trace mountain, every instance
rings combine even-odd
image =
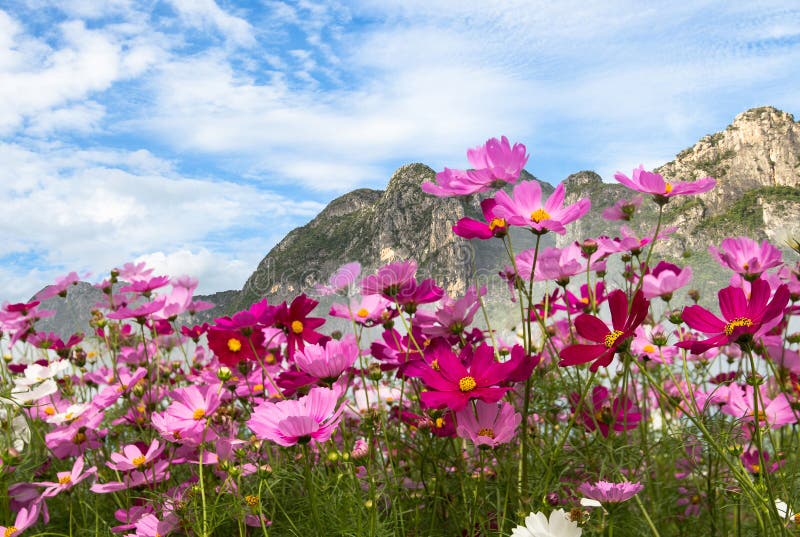
[[[325,282],[332,272],[348,261],[360,261],[366,273],[385,263],[408,258],[417,259],[422,276],[434,276],[449,294],[461,294],[472,281],[490,285],[489,302],[496,298],[507,299],[507,287],[495,276],[505,263],[505,253],[501,241],[466,241],[452,234],[451,226],[464,216],[480,217],[478,197],[437,198],[420,191],[421,182],[435,179],[435,170],[419,163],[402,166],[392,176],[385,190],[357,189],[334,200],[311,222],[292,231],[265,256],[240,291],[226,291],[201,298],[219,305],[197,317],[200,321],[245,308],[265,296],[272,302],[289,299],[301,292],[309,292],[315,283]],[[677,226],[671,241],[661,243],[656,252],[665,258],[685,264],[688,256],[695,272],[694,286],[705,292],[724,286],[727,276],[709,256],[706,246],[719,243],[724,236],[745,235],[779,244],[789,237],[800,237],[800,124],[789,114],[768,106],[744,111],[723,131],[702,137],[696,144],[678,153],[674,160],[654,170],[670,181],[692,181],[709,175],[717,178],[717,187],[704,195],[675,198],[665,206],[663,227]],[[568,226],[566,236],[545,235],[544,245],[562,245],[591,236],[619,236],[619,224],[601,218],[602,209],[634,194],[618,183],[606,183],[593,171],[580,171],[565,178],[566,204],[586,196],[592,200],[592,210],[586,217]],[[651,232],[657,216],[655,204],[646,199],[636,220],[647,222],[633,231]],[[517,251],[532,246],[531,234],[517,229],[512,236]],[[549,196],[554,187],[540,181],[544,196]],[[524,171],[520,180],[536,180]]]

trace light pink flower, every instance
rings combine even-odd
[[[760,245],[755,241],[747,237],[740,236],[735,238],[727,238],[722,241],[720,250],[710,245],[709,251],[721,264],[740,274],[747,279],[752,280],[768,269],[782,265],[782,254],[777,248],[765,240]]]
[[[649,299],[660,297],[665,300],[669,301],[675,291],[687,285],[691,279],[692,275],[692,269],[688,266],[683,269],[673,264],[661,260],[652,272],[643,276],[642,288],[645,298]]]
[[[564,208],[565,188],[563,182],[558,185],[551,196],[546,201],[542,200],[541,187],[537,181],[525,181],[514,186],[513,197],[503,191],[499,191],[494,198],[497,204],[493,212],[497,217],[502,218],[510,225],[515,226],[529,227],[534,233],[541,234],[551,231],[561,234],[565,234],[566,230],[564,226],[584,216],[590,208],[591,204],[588,198],[584,198]]]
[[[139,446],[132,444],[127,445],[123,448],[122,454],[114,452],[110,456],[111,462],[107,462],[106,465],[111,468],[120,471],[137,470],[150,464],[164,451],[164,446],[159,444],[157,439],[154,438],[147,450],[143,453]]]
[[[295,363],[300,370],[327,382],[334,382],[342,373],[353,365],[359,356],[359,349],[353,334],[348,334],[339,341],[330,340],[323,346],[318,344],[306,345],[304,349],[295,354]]]
[[[317,387],[310,390],[308,395],[297,400],[285,400],[277,403],[267,402],[261,404],[253,412],[247,424],[259,439],[266,439],[283,446],[308,443],[312,440],[319,443],[327,441],[338,426],[344,407],[336,408],[338,396],[336,392],[327,388]]]
[[[659,174],[646,171],[641,164],[639,167],[633,170],[632,179],[620,172],[615,173],[615,179],[627,187],[642,193],[653,194],[657,203],[662,204],[667,202],[672,197],[679,195],[699,194],[713,189],[716,184],[716,180],[710,177],[705,177],[692,182],[669,183]]]
[[[585,482],[578,487],[578,491],[588,498],[603,503],[617,503],[626,501],[645,488],[641,483],[626,482],[616,483],[604,481],[601,480],[594,483]]]
[[[96,474],[97,469],[93,466],[83,473],[84,463],[83,456],[79,456],[76,460],[71,471],[57,473],[58,482],[35,482],[34,485],[46,487],[42,494],[42,498],[53,497],[63,491],[70,489],[77,484],[90,476]]]

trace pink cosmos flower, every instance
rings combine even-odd
[[[164,460],[158,460],[148,467],[142,467],[132,471],[122,476],[122,481],[114,481],[106,483],[96,483],[89,489],[95,493],[102,494],[120,491],[147,485],[151,486],[157,483],[168,480],[170,476],[169,470],[170,466],[170,461]],[[174,463],[180,462],[177,459],[172,461]]]
[[[704,193],[714,188],[716,180],[710,177],[702,178],[692,182],[671,183],[665,181],[660,174],[645,171],[643,165],[633,170],[632,179],[620,172],[615,173],[615,179],[627,187],[639,192],[653,195],[657,203],[663,204],[676,195],[684,195]]]
[[[614,205],[603,210],[602,217],[608,220],[621,220],[630,221],[635,212],[640,206],[643,200],[642,196],[634,196],[631,200],[623,199],[617,201]]]
[[[553,231],[562,235],[566,233],[565,225],[570,223],[584,216],[590,208],[591,202],[586,197],[573,204],[563,208],[565,189],[564,184],[560,183],[549,198],[543,202],[541,188],[537,181],[526,181],[515,186],[513,192],[513,198],[503,191],[498,191],[494,198],[496,202],[494,213],[497,217],[505,219],[509,225],[516,226],[529,227],[535,234],[543,234],[549,231]]]
[[[788,424],[796,423],[796,418],[786,394],[780,393],[773,399],[769,398],[761,386],[760,391],[758,414],[757,419],[758,423],[776,429]],[[743,388],[733,385],[728,388],[728,402],[721,408],[722,412],[741,420],[746,423],[756,423],[754,400],[754,390],[752,386],[748,385]]]
[[[37,503],[36,507],[31,507],[30,509],[24,508],[20,509],[17,513],[14,524],[10,526],[4,526],[0,525],[0,533],[5,537],[15,537],[21,534],[25,530],[35,524],[39,516],[40,511],[40,507]]]
[[[317,344],[324,336],[315,330],[325,323],[325,318],[312,317],[308,316],[320,302],[309,298],[304,293],[293,299],[290,305],[282,303],[275,312],[275,326],[282,329],[286,335],[287,347],[287,354],[291,360],[296,350],[302,350],[306,343]]]
[[[448,346],[439,346],[435,359],[428,368],[422,369],[421,378],[431,390],[421,393],[420,398],[425,407],[436,408],[447,407],[455,411],[463,410],[471,399],[479,399],[487,403],[497,403],[510,388],[497,386],[501,383],[505,382],[519,364],[513,361],[501,363],[495,362],[493,349],[485,344],[481,344],[475,351],[467,368],[461,359],[468,358],[468,350],[462,351],[462,357],[457,356]]]
[[[208,346],[214,353],[221,363],[232,368],[242,361],[258,361],[265,355],[264,340],[264,333],[260,330],[252,330],[246,337],[240,330],[229,330],[212,327],[207,331]]]
[[[361,325],[369,327],[385,323],[398,315],[398,311],[390,306],[394,304],[382,296],[377,294],[362,297],[361,299],[353,298],[350,302],[349,308],[345,305],[337,303],[332,304],[329,314],[332,316],[351,320]]]
[[[718,292],[720,308],[724,321],[702,307],[694,305],[684,308],[682,316],[684,322],[691,328],[712,336],[704,341],[683,341],[676,343],[678,347],[690,349],[693,354],[699,354],[713,347],[718,347],[734,343],[741,345],[747,345],[765,334],[782,320],[789,298],[789,291],[784,283],[778,288],[770,301],[771,290],[769,284],[760,278],[751,283],[751,293],[749,299],[740,287],[726,287]]]
[[[159,444],[158,439],[153,439],[150,445],[144,453],[141,448],[135,444],[126,445],[123,449],[121,454],[115,452],[110,455],[111,462],[107,462],[106,465],[111,468],[119,471],[138,470],[152,463],[163,451],[165,446]]]
[[[755,241],[747,237],[741,236],[736,238],[727,238],[722,241],[720,250],[712,246],[709,247],[709,251],[719,262],[722,266],[726,266],[735,272],[740,274],[748,280],[752,280],[760,276],[765,270],[782,265],[782,252],[766,240],[759,244]]]
[[[578,487],[578,491],[588,498],[603,503],[617,503],[627,501],[639,492],[644,489],[644,485],[638,482],[627,482],[615,483],[600,480],[594,483],[585,482]]]
[[[466,217],[459,220],[452,228],[454,233],[459,236],[468,239],[479,239],[502,238],[508,233],[508,225],[504,219],[497,217],[494,213],[494,209],[496,205],[496,201],[491,198],[481,200],[481,208],[484,216],[485,222],[481,222],[471,218]]]
[[[681,497],[676,501],[676,505],[681,506],[685,506],[682,516],[684,518],[699,516],[707,501],[707,493],[699,490],[695,487],[688,488],[680,486],[677,490]]]
[[[179,526],[180,519],[174,513],[169,513],[161,520],[153,514],[148,514],[140,518],[135,524],[136,532],[135,537],[165,537]]]
[[[123,306],[114,311],[107,313],[106,318],[117,320],[134,319],[142,325],[146,318],[152,314],[163,309],[166,302],[166,297],[160,297],[150,302],[146,302],[136,307],[131,308]]]
[[[444,171],[436,174],[436,183],[424,182],[421,187],[424,192],[442,197],[465,195],[481,192],[506,183],[512,183],[516,181],[528,159],[525,146],[520,143],[515,143],[513,147],[504,135],[500,140],[493,138],[487,141],[484,145],[467,151],[468,160],[474,169],[466,171],[445,168]]]
[[[692,275],[691,267],[688,266],[683,269],[673,264],[661,260],[652,272],[643,276],[642,289],[645,298],[649,299],[660,297],[667,301],[671,300],[673,292],[687,285],[691,279]]]
[[[319,284],[314,287],[315,291],[321,296],[325,296],[335,294],[341,291],[349,289],[361,273],[361,265],[357,262],[352,262],[343,265],[330,277],[327,285],[323,285]]]
[[[192,385],[175,390],[170,394],[173,400],[172,404],[165,410],[166,414],[178,421],[178,428],[184,432],[203,428],[208,417],[212,415],[220,405],[221,401],[219,394],[219,385],[207,385],[201,386]]]
[[[348,334],[339,341],[329,340],[324,346],[316,344],[312,345],[306,345],[304,349],[295,354],[295,363],[300,370],[327,383],[333,383],[344,371],[353,366],[359,355],[359,349],[353,334]]]
[[[635,336],[631,342],[631,351],[634,356],[639,356],[645,360],[651,360],[658,363],[668,364],[672,363],[672,359],[680,353],[679,349],[671,345],[666,344],[668,337],[661,325],[657,325],[653,327],[647,326],[641,326],[635,330]]]
[[[36,299],[41,301],[55,296],[66,297],[68,288],[77,284],[80,280],[79,275],[75,272],[71,272],[64,276],[57,278],[53,285],[48,286],[36,295]]]
[[[63,491],[70,489],[77,484],[92,475],[96,474],[97,468],[93,466],[83,473],[84,463],[83,456],[79,456],[74,463],[72,470],[67,472],[57,472],[58,482],[38,482],[32,483],[38,486],[46,487],[42,494],[43,498],[53,497]]]
[[[327,441],[338,426],[344,407],[336,408],[338,397],[336,392],[327,388],[315,387],[310,390],[308,395],[296,400],[284,400],[277,403],[265,402],[256,407],[247,423],[257,438],[269,440],[283,446],[291,446],[299,443],[304,444],[313,440],[318,443]]]
[[[619,348],[633,335],[636,328],[645,320],[649,307],[649,302],[644,297],[641,290],[637,292],[632,301],[629,313],[627,296],[620,290],[616,290],[609,294],[608,302],[612,320],[612,329],[597,317],[586,314],[580,315],[575,321],[575,327],[579,335],[596,344],[573,344],[561,350],[559,366],[579,365],[593,360],[590,370],[595,371],[601,366],[608,366]]]
[[[628,397],[615,397],[612,402],[608,388],[602,386],[594,386],[591,401],[584,401],[578,422],[582,422],[587,431],[598,429],[604,437],[608,437],[609,432],[613,430],[619,432],[636,428],[641,420],[641,414]],[[574,412],[580,400],[580,394],[572,393],[569,399]]]
[[[752,449],[742,453],[740,457],[742,464],[747,471],[755,475],[758,475],[764,473],[773,473],[781,467],[785,462],[785,460],[781,460],[775,461],[770,464],[770,454],[766,451],[760,451],[757,449]],[[766,467],[762,466],[762,458],[764,464]]]
[[[433,313],[421,311],[417,313],[417,324],[429,338],[440,337],[456,336],[462,333],[464,329],[472,324],[475,314],[480,307],[479,298],[486,294],[486,287],[482,287],[479,291],[473,284],[467,290],[464,296],[456,300],[446,297],[440,307]]]
[[[508,443],[514,436],[521,421],[521,415],[515,411],[513,405],[507,402],[503,402],[499,405],[495,403],[488,403],[478,400],[475,404],[475,410],[468,407],[456,413],[457,421],[457,433],[460,437],[470,439],[477,446],[495,447],[501,444]]]

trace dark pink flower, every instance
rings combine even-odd
[[[294,356],[295,350],[302,350],[306,343],[317,344],[324,336],[315,330],[325,323],[325,318],[309,317],[309,315],[318,304],[318,301],[309,298],[303,293],[294,299],[288,307],[285,302],[280,305],[275,314],[275,326],[282,329],[286,335],[287,343],[287,352],[290,359]]]
[[[641,414],[628,397],[616,397],[612,400],[608,389],[603,386],[594,386],[591,401],[584,401],[581,407],[581,413],[577,421],[583,424],[586,429],[590,431],[598,429],[605,438],[611,430],[619,432],[636,428],[641,420]],[[569,398],[574,413],[581,398],[578,393],[572,393]]]
[[[495,196],[496,205],[493,212],[497,217],[505,219],[508,224],[514,226],[529,227],[534,233],[541,234],[551,231],[561,234],[565,234],[566,230],[564,226],[580,218],[587,213],[591,205],[590,199],[584,198],[573,204],[563,208],[565,189],[564,184],[560,183],[552,194],[546,201],[542,200],[541,187],[537,181],[527,181],[514,186],[513,197],[500,190]]]
[[[766,240],[759,244],[750,238],[741,236],[736,238],[727,238],[722,241],[720,251],[711,245],[708,250],[721,264],[740,274],[746,279],[751,280],[757,278],[767,269],[782,265],[782,252]]]
[[[718,347],[734,343],[746,345],[765,334],[782,320],[789,298],[789,291],[784,283],[778,288],[770,301],[771,290],[769,283],[762,279],[752,281],[750,297],[739,287],[727,287],[719,291],[718,295],[721,313],[725,320],[719,318],[700,306],[694,305],[684,308],[682,316],[684,322],[691,328],[712,336],[704,341],[683,341],[676,343],[678,347],[690,349],[693,354],[699,354],[713,347]]]
[[[659,174],[645,171],[642,165],[633,170],[632,179],[620,172],[616,172],[614,178],[628,188],[640,192],[654,195],[656,202],[662,204],[667,202],[672,197],[679,195],[699,194],[713,189],[716,184],[716,180],[710,177],[706,177],[690,182],[682,182],[673,184],[665,181],[663,177]]]
[[[580,336],[597,343],[595,344],[573,344],[561,350],[559,366],[577,365],[593,361],[590,370],[595,371],[601,366],[608,366],[619,348],[630,338],[634,335],[635,330],[644,320],[649,310],[649,302],[644,297],[641,290],[637,292],[632,301],[629,313],[627,296],[620,290],[616,290],[609,294],[608,300],[612,321],[611,329],[601,320],[597,317],[586,314],[580,315],[575,321],[575,328]]]
[[[468,350],[462,351],[462,357],[456,356],[449,347],[441,346],[430,366],[422,371],[421,378],[430,389],[419,396],[425,406],[433,408],[442,408],[447,407],[455,411],[463,410],[471,399],[479,399],[488,403],[496,403],[511,388],[498,386],[508,380],[509,374],[519,365],[511,361],[499,363],[495,360],[493,349],[483,343],[475,350],[468,367],[464,365],[462,358],[469,358]]]
[[[481,208],[484,216],[485,222],[466,217],[459,220],[452,228],[454,233],[459,236],[468,239],[489,239],[494,237],[501,238],[507,234],[508,230],[508,225],[504,219],[496,216],[493,212],[497,202],[491,198],[481,200]]]
[[[233,367],[243,360],[257,360],[262,359],[266,351],[264,347],[264,333],[260,330],[254,330],[247,337],[239,331],[226,330],[212,327],[207,331],[208,346],[214,353],[221,363],[229,367]]]

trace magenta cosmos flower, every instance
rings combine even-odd
[[[643,489],[645,487],[640,483],[627,482],[615,483],[600,480],[594,483],[585,482],[578,487],[578,491],[588,498],[603,503],[617,503],[627,501]]]
[[[534,233],[541,234],[551,231],[561,234],[565,234],[566,230],[564,226],[584,216],[590,208],[591,202],[586,197],[573,204],[563,208],[565,189],[564,184],[560,183],[546,201],[542,200],[541,187],[537,181],[526,181],[515,186],[512,197],[502,191],[497,192],[495,197],[496,205],[494,209],[494,215],[499,218],[505,219],[509,225],[516,226],[529,227]]]
[[[462,218],[453,226],[453,232],[460,237],[468,239],[479,239],[502,238],[508,233],[508,225],[504,219],[497,217],[494,213],[494,209],[496,205],[496,200],[489,198],[481,201],[481,207],[485,222],[482,222],[468,217]]]
[[[590,431],[598,429],[604,437],[608,437],[610,429],[619,432],[636,428],[641,420],[641,414],[628,397],[615,397],[612,402],[608,388],[596,385],[593,389],[591,402],[583,401],[581,415],[577,421],[582,422],[585,428]],[[577,408],[580,398],[579,393],[572,393],[569,398],[574,412]]]
[[[687,285],[692,277],[692,271],[690,266],[683,269],[673,264],[662,261],[651,272],[643,277],[642,290],[645,298],[650,299],[660,297],[667,301],[671,300],[673,292]]]
[[[684,308],[682,316],[684,322],[691,328],[712,336],[702,341],[681,341],[675,345],[689,350],[694,354],[700,354],[714,347],[719,347],[733,343],[747,345],[767,332],[782,320],[790,296],[786,284],[779,286],[770,302],[771,287],[763,278],[752,281],[750,297],[739,287],[726,287],[718,292],[720,308],[724,321],[700,306],[694,305]]]
[[[620,290],[616,290],[609,294],[608,299],[612,322],[611,330],[601,319],[592,315],[584,314],[579,316],[575,321],[575,328],[580,336],[597,343],[595,344],[573,344],[563,349],[560,353],[560,366],[577,365],[593,361],[590,370],[595,371],[601,366],[608,366],[613,359],[614,355],[623,344],[634,335],[634,331],[645,320],[649,307],[649,301],[645,299],[640,289],[635,295],[628,312],[628,301],[624,292]]]
[[[398,293],[407,288],[414,286],[417,267],[416,261],[412,260],[407,260],[398,262],[390,263],[379,268],[377,272],[364,278],[361,282],[362,294],[367,295],[379,294],[390,300],[394,300]]]
[[[485,403],[481,401],[475,401],[475,410],[468,407],[456,413],[457,421],[457,434],[462,438],[468,438],[477,446],[495,447],[501,444],[508,443],[513,437],[521,421],[521,415],[515,411],[513,406],[507,402],[503,402],[499,405],[494,403]]]
[[[461,357],[455,355],[449,347],[438,345],[435,358],[430,362],[430,366],[422,370],[421,377],[430,390],[423,392],[420,396],[422,402],[426,407],[441,408],[447,407],[455,411],[463,410],[471,399],[479,399],[488,403],[497,403],[510,388],[497,386],[501,383],[507,381],[519,365],[521,357],[502,363],[495,362],[493,349],[485,344],[481,344],[474,353],[468,367],[464,365],[463,358],[469,358],[468,350],[462,351]]]
[[[76,460],[71,471],[57,473],[58,482],[40,482],[32,483],[38,486],[46,487],[42,494],[42,498],[53,497],[63,491],[70,489],[74,486],[88,477],[95,474],[97,469],[93,466],[83,473],[84,463],[82,454]]]
[[[703,193],[713,189],[716,184],[716,180],[710,177],[705,177],[692,182],[682,182],[673,184],[664,180],[661,174],[645,171],[643,165],[633,170],[632,179],[618,171],[614,177],[619,182],[635,191],[653,195],[656,202],[663,205],[676,195],[686,195]]]
[[[782,255],[780,250],[765,240],[760,245],[750,238],[741,236],[736,238],[727,238],[722,241],[720,250],[712,246],[709,247],[709,252],[724,266],[743,276],[746,280],[753,280],[762,274],[767,269],[782,265]]]
[[[516,181],[528,159],[525,145],[516,142],[513,147],[504,135],[500,140],[493,138],[487,141],[484,145],[467,151],[468,160],[474,169],[466,171],[445,168],[443,172],[436,173],[436,183],[426,182],[421,185],[422,191],[441,197],[468,195],[485,191],[493,187],[501,186],[506,183],[512,183]]]
[[[336,392],[327,388],[317,387],[310,390],[309,394],[297,400],[285,400],[277,403],[265,402],[256,408],[247,423],[257,438],[269,440],[283,446],[291,446],[299,443],[305,444],[313,440],[319,443],[327,441],[338,426],[344,407],[336,408],[338,396]]]

